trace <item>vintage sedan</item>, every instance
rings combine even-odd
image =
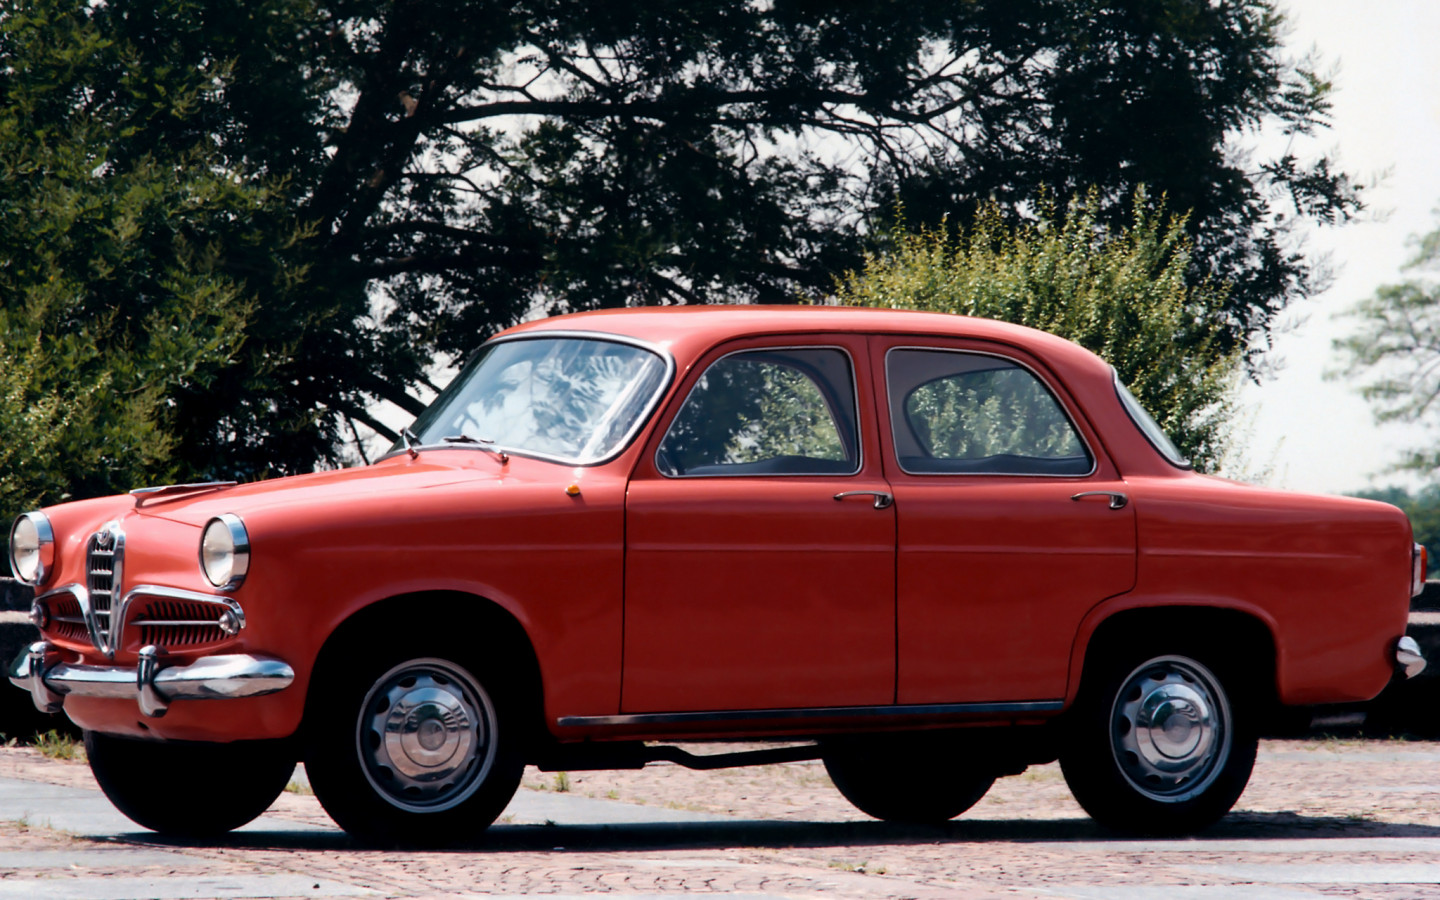
[[[1003,323],[924,313],[828,308],[715,307],[587,313],[527,323],[487,340],[387,456],[371,466],[249,484],[179,484],[26,512],[10,531],[12,570],[38,593],[31,614],[42,635],[9,672],[43,710],[62,710],[85,731],[90,763],[103,790],[135,822],[170,835],[209,835],[239,826],[267,808],[302,759],[321,804],[342,828],[367,842],[425,844],[463,839],[488,826],[506,807],[528,762],[549,770],[632,767],[663,759],[701,768],[820,758],[847,799],[879,819],[939,823],[973,806],[998,777],[1058,758],[1075,797],[1097,821],[1125,830],[1177,833],[1206,826],[1230,810],[1250,776],[1258,737],[1313,706],[1366,700],[1425,662],[1404,629],[1426,563],[1403,513],[1381,503],[1283,493],[1197,474],[1102,359],[1058,337]],[[707,739],[788,741],[741,752],[692,753],[673,744]]]

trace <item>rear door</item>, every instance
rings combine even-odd
[[[1134,586],[1136,545],[1135,521],[1124,483],[1058,380],[1037,360],[1015,349],[976,342],[876,338],[872,363],[883,372],[887,474],[895,495],[899,546],[897,568],[898,702],[904,704],[1057,700],[1065,696],[1070,654],[1080,620],[1092,606]]]

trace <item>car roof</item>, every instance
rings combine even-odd
[[[721,340],[750,335],[831,332],[907,334],[991,340],[1041,352],[1046,358],[1087,368],[1101,362],[1094,354],[1067,340],[1035,329],[996,320],[922,311],[830,306],[697,305],[693,306],[642,307],[594,311],[556,316],[525,323],[501,333],[507,336],[538,331],[591,331],[634,338],[671,349],[679,357],[691,357]]]

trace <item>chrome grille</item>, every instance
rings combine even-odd
[[[227,637],[218,622],[225,609],[212,604],[170,600],[155,600],[128,616],[129,625],[139,629],[139,644],[168,648],[203,644],[221,641]]]
[[[113,655],[111,620],[115,597],[121,589],[124,552],[124,531],[113,521],[91,536],[87,545],[86,588],[89,595],[91,623],[91,641],[98,650]]]
[[[77,599],[71,593],[61,593],[49,603],[49,630],[57,637],[65,640],[78,641],[88,640],[88,633],[83,612]]]

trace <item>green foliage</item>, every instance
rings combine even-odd
[[[237,355],[254,300],[232,269],[238,258],[272,232],[258,222],[275,200],[265,185],[246,183],[216,168],[214,148],[204,143],[138,151],[125,137],[150,130],[156,121],[190,116],[221,73],[138,66],[131,47],[106,38],[90,17],[59,2],[13,3],[0,20],[0,98],[0,359],[0,516],[72,497],[114,492],[189,473],[175,454],[179,391],[205,391]]]
[[[49,314],[50,324],[7,336],[6,348],[57,365],[61,335],[99,352],[61,397],[42,384],[5,384],[24,395],[30,434],[51,414],[68,416],[86,439],[65,438],[43,496],[90,493],[160,476],[253,478],[339,463],[341,438],[356,421],[394,437],[369,411],[382,401],[413,414],[434,362],[456,362],[492,332],[537,312],[640,304],[790,300],[823,295],[837,273],[859,264],[866,234],[883,234],[898,200],[918,224],[971,216],[989,200],[1013,224],[1045,183],[1066,196],[1095,184],[1095,222],[1123,228],[1134,187],[1147,182],[1184,210],[1196,248],[1184,272],[1192,285],[1227,283],[1217,341],[1223,355],[1265,333],[1275,312],[1314,286],[1293,228],[1347,218],[1359,206],[1353,183],[1328,160],[1246,153],[1262,125],[1302,137],[1325,125],[1329,86],[1311,63],[1286,58],[1273,0],[1203,4],[1188,0],[926,0],[846,3],[590,0],[126,0],[0,0],[0,80],[3,242],[4,306],[13,322]],[[63,295],[42,303],[13,268],[57,240]],[[76,477],[93,470],[81,448],[108,455],[103,484]],[[92,416],[85,396],[109,398]],[[166,355],[175,368],[150,371]]]
[[[56,760],[83,760],[85,756],[83,743],[73,735],[52,729],[43,733],[36,733],[34,737],[34,747],[44,757]]]
[[[869,255],[862,270],[848,273],[837,285],[836,298],[841,304],[936,311],[1004,320],[1047,331],[1074,341],[1104,357],[1178,445],[1200,468],[1213,467],[1224,456],[1231,405],[1228,397],[1239,367],[1239,353],[1226,350],[1224,315],[1227,291],[1208,282],[1192,287],[1185,278],[1192,252],[1181,218],[1166,215],[1163,206],[1150,205],[1142,190],[1134,198],[1130,223],[1118,228],[1101,223],[1094,192],[1070,205],[1063,216],[1050,200],[1040,202],[1036,224],[1011,227],[996,205],[983,206],[971,225],[907,232],[898,227],[891,232],[889,252]]]
[[[1347,314],[1359,324],[1355,334],[1334,342],[1347,364],[1333,375],[1357,379],[1361,395],[1372,403],[1377,422],[1399,421],[1437,424],[1437,402],[1440,398],[1440,283],[1422,276],[1380,287],[1373,296],[1359,302]],[[1419,273],[1440,271],[1440,228],[1425,235],[1411,239],[1417,251],[1404,268]],[[1396,467],[1429,473],[1440,467],[1440,451],[1431,446],[1411,450]]]

